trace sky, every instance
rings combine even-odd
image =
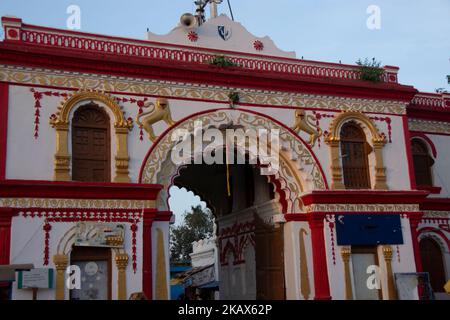
[[[399,80],[402,84],[413,85],[420,91],[433,92],[438,88],[450,89],[445,76],[450,73],[450,0],[279,0],[275,1],[263,0],[231,0],[235,20],[241,23],[252,33],[259,37],[270,36],[281,50],[296,51],[298,58],[352,64],[360,58],[374,57],[385,65],[392,65],[400,67]],[[71,5],[78,5],[81,10],[81,31],[134,38],[144,39],[147,28],[154,33],[165,34],[175,27],[183,13],[195,11],[194,0],[94,0],[0,0],[0,16],[11,15],[22,18],[25,23],[66,29],[68,20],[67,8]],[[201,200],[189,191],[172,188],[170,204],[178,218],[193,205],[199,204]],[[367,28],[367,20],[371,17],[367,10],[373,4],[380,9],[380,29],[371,29]],[[219,8],[219,13],[229,13],[226,1]]]
[[[179,188],[174,186],[168,191],[170,192],[169,203],[170,210],[174,213],[176,218],[175,221],[175,225],[181,225],[184,221],[183,217],[185,212],[190,210],[192,206],[200,205],[205,210],[207,206],[206,203],[201,200],[199,196],[195,195],[193,192],[189,191],[184,188]]]

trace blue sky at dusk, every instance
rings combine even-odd
[[[282,50],[296,51],[298,57],[308,59],[334,62],[353,63],[359,58],[374,57],[388,65],[400,66],[400,82],[412,85],[422,91],[433,91],[437,88],[450,88],[446,81],[445,75],[450,73],[450,0],[280,0],[276,1],[262,0],[231,0],[235,18],[257,36],[269,35]],[[143,39],[147,28],[156,33],[163,34],[168,33],[178,22],[182,13],[195,11],[194,0],[127,0],[0,0],[0,15],[14,15],[23,19],[25,23],[61,28],[66,28],[67,15],[66,10],[69,5],[75,4],[81,8],[82,20],[81,31]],[[366,12],[369,5],[378,5],[381,10],[381,30],[369,30],[366,25],[366,21],[369,16]],[[219,7],[219,13],[229,13],[226,1]]]
[[[352,64],[360,58],[375,57],[384,64],[400,66],[399,79],[401,83],[411,85],[422,91],[432,92],[437,88],[450,89],[445,76],[450,73],[450,0],[280,0],[276,1],[262,0],[231,0],[236,21],[241,22],[249,31],[257,36],[270,36],[281,49],[296,52],[298,57],[313,60],[347,63]],[[195,11],[194,0],[131,0],[125,1],[111,0],[0,0],[0,16],[12,15],[22,18],[25,23],[66,29],[67,9],[69,5],[78,5],[81,9],[81,31],[143,39],[148,27],[153,33],[166,34],[178,23],[181,14]],[[171,207],[178,215],[191,206],[200,202],[193,194],[174,189]],[[369,30],[365,24],[369,16],[366,12],[369,5],[378,5],[381,10],[381,30]],[[229,13],[226,1],[219,8],[219,13]]]

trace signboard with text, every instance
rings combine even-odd
[[[52,289],[54,281],[54,270],[47,268],[42,268],[40,269],[32,269],[29,271],[19,271],[17,281],[18,285],[18,289]]]

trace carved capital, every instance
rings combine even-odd
[[[344,262],[349,262],[351,254],[351,247],[349,247],[345,246],[347,247],[342,247],[341,250],[341,256]]]
[[[129,258],[127,254],[117,254],[115,257],[115,259],[116,265],[119,270],[120,271],[124,271],[128,265]]]
[[[65,271],[68,265],[69,260],[67,255],[54,255],[53,257],[53,261],[55,265],[57,271]]]
[[[390,246],[383,246],[382,250],[385,261],[388,262],[392,261],[393,253],[392,247]]]

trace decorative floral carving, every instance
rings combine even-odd
[[[333,215],[326,215],[326,218],[325,218],[328,223],[328,224],[330,231],[330,242],[332,251],[332,255],[333,265],[336,265],[335,243],[334,229],[335,225],[335,216]]]
[[[388,142],[391,143],[392,143],[392,135],[391,130],[392,132],[391,122],[392,122],[391,118],[387,117],[370,117],[370,119],[377,121],[387,122],[386,123],[388,131]],[[383,134],[384,133],[380,134],[383,135]]]
[[[263,41],[257,40],[255,42],[254,40],[253,46],[255,49],[255,50],[259,51],[263,51],[264,49],[264,44],[261,42]]]
[[[314,116],[316,120],[316,126],[317,128],[321,128],[320,121],[321,119],[328,118],[334,118],[334,115],[332,114],[328,114],[322,113],[315,111],[313,111]],[[319,136],[317,140],[318,146],[320,149],[321,145],[321,136]],[[328,131],[324,131],[323,134],[323,135],[325,139],[328,134]]]
[[[228,93],[236,88],[220,88],[195,84],[181,84],[144,79],[125,79],[109,75],[108,79],[98,75],[84,75],[65,73],[64,74],[50,70],[41,71],[33,69],[19,70],[11,66],[0,66],[0,81],[7,81],[13,83],[18,83],[61,87],[71,89],[83,88],[108,92],[117,92],[152,95],[164,97],[196,99],[224,102],[229,102]],[[395,101],[349,98],[311,95],[307,94],[280,92],[266,92],[261,90],[247,89],[240,89],[240,101],[244,104],[250,104],[278,106],[302,107],[306,105],[311,109],[334,110],[354,110],[364,112],[402,114],[406,114],[406,103]]]
[[[278,129],[281,147],[280,158],[280,167],[278,172],[270,172],[279,183],[277,193],[281,195],[280,202],[285,203],[284,212],[298,212],[302,210],[297,196],[304,190],[321,190],[326,189],[327,185],[319,164],[305,143],[289,130],[266,118],[246,111],[240,110],[227,109],[195,116],[170,129],[165,135],[161,137],[144,164],[142,171],[141,182],[161,184],[166,188],[170,185],[172,176],[176,175],[177,167],[172,161],[166,161],[176,142],[171,140],[172,130],[184,129],[188,132],[194,132],[194,125],[195,121],[201,121],[204,127],[218,127],[232,123],[256,129]],[[163,167],[167,170],[167,174],[159,175]],[[262,174],[267,175],[266,168],[261,168]],[[305,168],[303,170],[293,169],[299,167]],[[256,155],[249,154],[254,159]],[[165,195],[160,192],[160,197]]]
[[[431,133],[444,134],[450,134],[450,123],[447,122],[433,121],[414,119],[409,119],[409,130],[412,131],[427,132]]]
[[[44,233],[45,233],[44,238],[44,261],[43,265],[46,266],[49,264],[49,246],[50,232],[52,228],[50,224],[46,221],[43,227]]]
[[[255,221],[247,221],[245,222],[238,222],[234,223],[231,227],[224,228],[219,231],[219,238],[220,260],[222,265],[227,263],[226,259],[229,251],[233,252],[234,258],[233,264],[238,264],[245,263],[244,252],[245,248],[248,242],[251,246],[255,246],[255,240],[254,236],[255,226]]]
[[[42,104],[41,106],[41,101],[44,96],[48,96],[63,97],[65,98],[69,95],[66,93],[61,93],[57,91],[39,91],[34,88],[29,89],[33,94],[35,100],[35,104],[34,106],[35,110],[34,117],[34,137],[36,140],[39,136],[39,129],[41,112]]]
[[[145,104],[148,100],[148,98],[144,98],[139,100],[132,98],[116,98],[117,100],[122,102],[125,103],[130,102],[128,103],[136,104],[138,107],[138,113],[139,115],[143,113],[143,108]],[[139,140],[142,142],[144,139],[144,133],[143,126],[141,125],[139,125],[140,132],[139,135]]]
[[[31,198],[0,198],[0,207],[19,208],[42,208],[55,209],[66,208],[89,209],[128,209],[130,210],[146,208],[154,208],[156,202],[152,200],[114,200],[92,199],[73,199]],[[83,214],[79,212],[73,214],[78,217]]]
[[[198,33],[194,31],[190,31],[187,35],[187,36],[189,40],[189,41],[193,42],[197,42],[199,38]]]
[[[133,223],[130,228],[132,232],[132,261],[133,261],[132,265],[134,273],[136,273],[137,269],[137,248],[136,250],[137,242],[136,235],[138,227],[137,225],[138,219],[136,219]]]
[[[306,212],[368,212],[393,213],[391,212],[420,212],[419,205],[413,204],[313,204],[305,207]]]

